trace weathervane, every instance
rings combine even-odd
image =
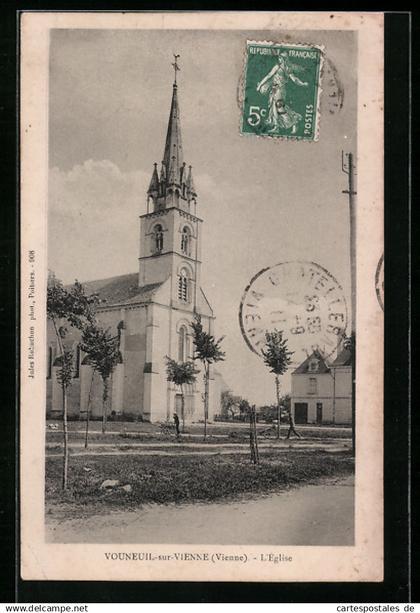
[[[179,54],[173,54],[174,56],[174,61],[172,64],[172,65],[174,68],[174,83],[176,86],[177,82],[177,71],[181,70],[180,69],[180,67],[178,65],[177,61],[180,56]]]

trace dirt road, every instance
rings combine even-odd
[[[47,516],[46,538],[47,542],[74,543],[141,543],[220,544],[301,545],[352,545],[354,530],[354,477],[348,477],[255,498],[245,498],[232,502],[169,505],[151,504],[145,505],[135,511],[120,511],[73,520],[58,520]]]

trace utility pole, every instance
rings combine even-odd
[[[351,364],[352,372],[352,449],[353,455],[355,454],[356,434],[356,414],[355,410],[356,394],[355,376],[356,368],[356,221],[355,196],[357,193],[354,189],[354,174],[353,153],[344,153],[342,150],[342,170],[348,177],[348,189],[341,192],[348,195],[349,207],[350,237],[350,259],[351,281],[351,344],[352,360]]]

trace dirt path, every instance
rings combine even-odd
[[[213,449],[217,448],[226,449],[228,448],[233,449],[249,448],[249,441],[226,443],[211,443],[171,442],[161,442],[145,443],[128,441],[119,443],[109,442],[89,443],[88,449],[93,448],[114,448],[119,449],[124,448],[133,448],[152,449],[153,447],[175,449],[180,448],[184,449],[188,448],[195,449]],[[298,448],[322,448],[339,443],[340,445],[345,447],[347,443],[340,439],[329,439],[326,441],[314,441],[290,440],[266,442],[258,442],[259,448],[281,448],[292,446]],[[50,442],[46,444],[46,449],[59,448],[63,447],[61,442]],[[84,442],[69,442],[69,448],[84,449]]]
[[[309,485],[283,492],[254,498],[245,497],[236,502],[203,503],[175,505],[147,504],[134,511],[120,511],[78,519],[58,520],[47,516],[46,537],[47,542],[72,543],[153,543],[204,544],[313,545],[325,546],[352,545],[354,532],[354,478],[351,476],[314,485]]]
[[[116,445],[111,443],[91,443],[86,451],[82,443],[73,443],[68,446],[72,456],[98,456],[121,455],[163,456],[200,455],[204,456],[234,454],[249,454],[249,447],[247,443],[240,444],[236,443],[228,444],[204,444],[189,443],[184,445],[175,443],[158,443],[154,444],[130,443]],[[341,453],[349,449],[349,444],[343,443],[340,439],[334,440],[326,442],[298,442],[260,443],[259,447],[260,451],[271,451],[284,452],[293,449],[297,450],[308,449],[320,450],[332,453]],[[53,458],[62,457],[61,445],[57,443],[48,443],[46,457]]]
[[[300,425],[297,426],[302,434],[305,435],[305,430],[325,431],[334,431],[342,433],[347,433],[350,438],[352,428],[344,426],[332,426]],[[145,437],[155,437],[159,434],[159,430],[152,432],[145,432],[140,429],[131,431],[128,427],[121,430],[107,430],[106,435],[120,436],[123,433],[138,435]],[[216,428],[225,428],[234,431],[238,429],[244,429],[249,430],[249,423],[226,423],[220,422]],[[226,438],[227,434],[213,433],[210,426],[207,435],[212,438]],[[203,438],[203,433],[190,432],[186,431],[185,433],[188,437]],[[68,433],[85,435],[85,429],[74,429],[70,428]],[[53,429],[47,427],[47,433],[56,434],[63,434],[63,429]],[[269,424],[257,424],[257,430],[269,430],[271,429]],[[92,435],[101,433],[100,427],[94,428],[91,427],[90,434]],[[282,431],[287,431],[288,427],[282,424]]]

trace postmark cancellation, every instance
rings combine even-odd
[[[279,330],[284,334],[293,353],[292,365],[297,366],[314,351],[319,350],[326,356],[332,355],[345,336],[348,317],[346,301],[342,287],[328,271],[316,263],[303,261],[281,263],[258,272],[245,289],[241,302],[239,316],[241,330],[245,340],[251,350],[258,354],[265,345],[265,331]]]

